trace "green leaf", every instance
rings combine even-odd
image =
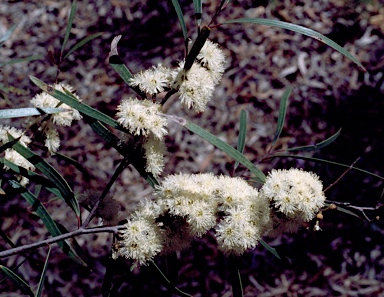
[[[75,15],[77,2],[74,0],[71,6],[70,14],[69,17],[64,39],[61,49],[60,57],[62,57],[63,53],[68,41],[71,29],[73,24],[73,20]]]
[[[4,62],[0,63],[0,67],[3,67],[7,65],[12,65],[17,63],[26,62],[37,60],[41,59],[41,56],[30,56],[32,57],[21,58],[10,60],[12,61]]]
[[[289,86],[284,93],[281,99],[280,104],[279,113],[275,135],[273,140],[272,147],[275,145],[282,131],[284,124],[287,108],[288,103],[288,99],[292,90],[291,86],[290,88]]]
[[[246,136],[247,128],[247,113],[245,110],[241,110],[240,119],[240,124],[237,149],[240,153],[243,153],[244,152]],[[238,167],[239,163],[237,160],[234,168],[236,169]]]
[[[72,165],[73,166],[81,172],[86,176],[90,176],[88,171],[85,169],[83,165],[72,158],[69,157],[61,153],[57,153],[59,152],[55,153],[54,157],[58,157],[57,158],[62,160],[67,163]]]
[[[130,148],[129,148],[115,135],[99,122],[92,118],[86,118],[87,122],[96,133],[101,137],[111,146],[117,150],[121,155],[125,157],[130,152]],[[151,186],[151,187],[155,188],[159,183],[155,177],[150,173],[146,172],[142,167],[140,162],[142,158],[138,157],[138,158],[133,157],[129,159],[131,164],[140,174]]]
[[[30,162],[51,180],[52,180],[61,193],[64,200],[74,211],[79,218],[80,212],[78,202],[69,186],[63,177],[50,165],[42,158],[36,154],[26,147],[25,147],[19,143],[13,144],[13,149],[14,149],[25,158]],[[10,141],[15,140],[9,133],[8,137]]]
[[[201,24],[202,14],[202,1],[200,0],[193,0],[195,16],[197,23],[197,24],[199,28]]]
[[[290,148],[286,150],[291,152],[294,151],[309,151],[318,150],[323,148],[327,146],[337,139],[336,138],[340,135],[341,129],[339,129],[335,134],[325,140],[313,145]]]
[[[22,137],[18,137],[20,138],[15,139],[12,141],[8,142],[1,146],[0,147],[0,154],[4,152],[6,149],[11,148],[14,144],[18,142],[18,140]]]
[[[238,19],[230,20],[223,23],[223,24],[244,23],[251,23],[269,26],[273,27],[277,27],[289,30],[300,33],[320,41],[333,48],[352,61],[356,64],[365,72],[367,71],[360,62],[351,54],[349,52],[333,41],[325,36],[313,30],[297,25],[281,21],[268,19],[258,18],[240,18]]]
[[[60,198],[60,199],[65,200],[64,196],[63,196],[59,190],[52,181],[43,176],[40,175],[34,172],[28,170],[23,167],[17,165],[3,158],[0,158],[0,162],[8,167],[14,172],[27,178],[31,181],[32,181],[43,186],[49,191]],[[6,144],[11,143],[10,141]]]
[[[174,7],[180,24],[182,31],[184,39],[184,42],[187,42],[188,36],[188,34],[186,26],[181,8],[179,4],[178,0],[171,0]]]
[[[334,165],[351,169],[370,175],[379,179],[384,180],[384,177],[381,176],[365,170],[353,166],[340,163],[332,161],[316,158],[303,156],[298,155],[284,154],[276,154],[270,157],[273,158],[277,157],[290,158],[301,159],[305,160]]]
[[[51,246],[49,246],[48,249],[47,255],[43,269],[40,279],[38,287],[35,295],[36,297],[40,297],[41,296],[44,284],[45,277],[48,265],[49,255],[50,257]]]
[[[31,289],[27,283],[21,278],[11,270],[6,267],[2,265],[0,265],[0,268],[3,272],[12,282],[21,292],[23,294],[31,296],[35,296],[34,295]]]
[[[281,260],[281,258],[277,252],[275,248],[273,248],[264,241],[265,240],[260,239],[259,242],[270,252],[276,257]]]
[[[105,33],[103,32],[97,32],[99,33],[95,33],[89,36],[88,36],[73,46],[64,57],[63,60],[65,59],[71,54],[78,49],[84,45],[88,42],[98,37],[103,34]]]
[[[10,29],[8,29],[4,36],[0,38],[0,47],[7,41],[12,34],[15,29],[16,29],[17,25],[18,24],[15,24],[11,26]]]
[[[75,97],[63,92],[54,89],[35,77],[31,76],[30,75],[30,79],[39,87],[50,95],[62,102],[77,110],[82,113],[98,120],[117,129],[124,131],[124,129],[115,120],[101,112],[81,102]]]
[[[61,112],[65,112],[69,111],[68,109],[58,108],[18,108],[16,109],[1,109],[0,112],[0,118],[16,118],[23,117],[40,115],[57,113]]]
[[[40,201],[40,200],[24,187],[17,182],[12,180],[8,183],[15,189],[19,191],[20,195],[32,206],[34,212],[38,215],[49,232],[53,237],[60,236],[58,235],[64,234],[60,230],[59,226],[57,224],[52,218],[44,206]],[[87,267],[87,265],[74,251],[68,244],[66,241],[58,241],[57,243],[64,253],[77,262],[82,265]]]
[[[18,88],[17,88],[13,86],[7,85],[0,83],[0,90],[2,90],[5,94],[9,94],[12,93],[18,95],[28,95],[30,93],[29,90],[25,90]],[[11,105],[13,104],[11,103],[10,103]]]
[[[252,172],[256,177],[258,182],[264,183],[266,178],[262,171],[249,161],[244,155],[234,148],[209,132],[202,128],[182,118],[174,116],[166,115],[166,117],[183,126],[192,132],[198,135],[212,144],[232,157],[237,161],[242,164]]]

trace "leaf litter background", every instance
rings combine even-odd
[[[228,58],[224,77],[205,113],[197,115],[182,108],[175,98],[167,103],[168,113],[182,115],[234,146],[237,142],[239,116],[242,109],[248,110],[249,119],[245,155],[255,163],[265,155],[274,134],[278,113],[278,103],[286,87],[293,86],[284,129],[278,144],[280,149],[318,143],[342,128],[341,136],[327,148],[305,155],[351,164],[360,157],[355,166],[383,176],[384,52],[384,7],[381,1],[236,1],[220,15],[218,22],[241,17],[267,17],[302,25],[328,36],[354,54],[369,72],[363,73],[355,65],[327,46],[309,38],[280,29],[254,25],[226,25],[213,30],[210,37],[221,46]],[[281,262],[260,246],[239,258],[245,296],[384,296],[383,220],[371,224],[340,213],[326,213],[321,232],[313,232],[303,229],[299,234],[283,236],[274,240],[267,240],[284,257]],[[121,98],[135,95],[123,82],[108,64],[107,58],[112,38],[119,34],[123,36],[118,46],[120,56],[133,73],[160,63],[174,67],[184,54],[182,33],[170,1],[97,1],[79,1],[68,46],[95,32],[106,32],[73,54],[63,63],[59,79],[72,85],[84,102],[113,117]],[[48,48],[54,48],[56,58],[61,48],[71,3],[67,1],[10,1],[0,4],[0,37],[15,23],[17,28],[0,52],[1,62],[40,54],[40,60],[1,67],[1,83],[23,89],[27,94],[10,93],[0,100],[0,108],[29,107],[29,101],[39,90],[27,78],[31,74],[48,83],[54,83],[56,68],[48,59]],[[101,286],[111,244],[111,235],[88,235],[76,238],[83,249],[89,268],[84,268],[69,259],[55,245],[52,250],[44,290],[44,296],[101,296]],[[56,157],[48,159],[66,178],[76,193],[102,190],[113,173],[121,157],[111,147],[106,147],[87,125],[81,121],[68,129],[61,129],[62,141],[61,152],[81,163],[90,174],[90,178]],[[213,237],[208,235],[192,244],[191,250],[180,253],[178,288],[196,296],[231,296],[227,261],[217,250]],[[166,168],[164,174],[209,172],[231,174],[234,161],[209,144],[170,122],[167,144]],[[21,197],[13,195],[10,189],[6,189],[7,195],[0,196],[1,229],[18,245],[39,241],[48,237],[44,227]],[[379,203],[383,184],[380,180],[355,171],[351,171],[326,193],[329,200],[343,201],[362,206],[374,206]],[[129,273],[131,262],[119,259],[115,269],[115,282],[122,284],[116,296],[166,296],[159,276],[151,266]],[[143,197],[151,197],[153,191],[132,168],[126,168],[112,191],[121,208],[120,218],[125,218]],[[259,167],[266,173],[272,168],[300,167],[316,172],[327,186],[334,182],[346,169],[297,159],[274,159],[260,163]],[[35,289],[37,285],[47,250],[42,247],[16,271]],[[70,230],[76,228],[76,219],[65,205],[47,193],[43,201],[53,217]],[[186,18],[190,36],[196,37],[192,1],[180,1]],[[0,283],[0,296],[19,296],[19,292],[7,279]],[[203,5],[203,25],[208,23],[218,5],[216,0]],[[1,259],[1,264],[12,267],[23,260],[22,256]],[[0,124],[10,124],[22,128],[23,120],[1,120]],[[250,175],[241,168],[235,173],[247,179]],[[1,250],[10,248],[2,239]],[[164,269],[164,261],[160,258],[157,263]]]

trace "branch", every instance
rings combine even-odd
[[[116,226],[101,227],[86,229],[78,229],[74,231],[70,232],[51,238],[35,243],[25,245],[14,248],[4,251],[0,252],[0,258],[11,256],[20,253],[47,245],[70,238],[81,235],[85,234],[100,233],[112,233],[117,234],[119,230],[124,228],[124,226],[118,225]]]

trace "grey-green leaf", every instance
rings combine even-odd
[[[11,270],[6,267],[2,265],[0,265],[0,268],[6,276],[10,279],[21,292],[23,294],[31,296],[35,296],[34,295],[31,289],[27,283],[24,280]]]
[[[234,148],[217,137],[206,130],[191,122],[179,117],[166,115],[166,117],[183,126],[192,132],[198,135],[229,155],[237,161],[242,164],[252,172],[256,177],[258,182],[264,183],[266,178],[263,172],[259,169],[247,159],[244,155]]]
[[[197,24],[200,28],[202,16],[202,1],[200,0],[193,0],[194,6],[195,17],[197,22]]]
[[[58,108],[19,108],[15,109],[1,109],[0,112],[0,118],[15,118],[31,116],[35,116],[39,115],[50,114],[69,111],[68,109]]]
[[[289,86],[284,93],[282,97],[280,102],[279,113],[275,135],[273,140],[272,147],[275,145],[282,131],[284,124],[287,108],[288,103],[288,99],[292,90],[291,86],[290,88]]]
[[[41,275],[38,287],[35,295],[36,297],[40,297],[41,296],[44,284],[45,277],[48,265],[49,255],[50,257],[51,246],[48,246],[48,250],[44,266]]]
[[[279,259],[281,259],[281,258],[277,252],[275,248],[273,248],[264,241],[265,240],[260,239],[259,242],[270,252],[276,257]]]
[[[10,29],[8,29],[4,36],[0,38],[0,47],[7,41],[12,34],[15,29],[16,29],[17,25],[18,24],[15,24],[11,26]]]
[[[82,113],[98,120],[117,129],[122,130],[122,127],[115,120],[101,112],[81,102],[75,97],[63,92],[57,90],[50,87],[42,81],[36,78],[37,77],[30,76],[30,78],[36,85],[49,94],[60,101],[66,104]]]
[[[14,143],[13,148],[15,150],[30,162],[44,174],[54,183],[61,193],[64,198],[64,200],[74,211],[79,218],[80,215],[80,211],[78,203],[71,189],[64,178],[50,165],[42,158],[34,153],[29,148],[25,147],[19,143]],[[8,136],[10,141],[15,140],[9,133]]]
[[[0,162],[9,168],[14,172],[23,176],[34,182],[43,186],[49,191],[58,197],[63,200],[65,200],[64,196],[62,194],[58,188],[56,188],[55,184],[51,181],[45,177],[34,172],[28,170],[11,162],[10,161],[3,158],[0,158]],[[13,142],[9,142],[7,144],[11,143]]]
[[[64,57],[63,59],[65,59],[71,54],[78,49],[84,45],[88,42],[98,37],[103,34],[105,34],[102,32],[97,32],[99,33],[95,33],[89,36],[88,36],[73,46]]]
[[[247,113],[245,110],[241,110],[240,119],[240,125],[239,130],[238,141],[237,150],[241,153],[243,153],[244,152],[246,136],[247,128]],[[238,167],[239,163],[237,160],[234,168],[236,169]]]
[[[23,62],[27,62],[41,59],[41,56],[31,56],[29,57],[21,58],[10,60],[12,61],[4,62],[0,63],[0,67],[3,67],[7,65],[10,65]]]
[[[73,20],[75,15],[77,3],[76,0],[74,0],[71,6],[70,14],[69,17],[67,25],[64,40],[61,49],[60,57],[62,57],[63,53],[68,41],[71,29],[73,24]]]
[[[351,54],[346,50],[336,43],[327,37],[313,30],[309,29],[305,27],[294,24],[281,21],[268,19],[258,18],[240,18],[238,19],[230,20],[223,23],[223,24],[244,23],[251,23],[281,28],[297,32],[315,39],[326,44],[342,54],[349,59],[359,66],[365,73],[367,71],[360,62]]]
[[[271,158],[279,157],[288,158],[301,159],[311,161],[333,165],[351,169],[351,170],[355,170],[366,174],[372,176],[381,180],[384,180],[384,177],[383,177],[379,175],[360,168],[353,166],[336,162],[323,159],[316,158],[297,155],[287,154],[279,154],[281,153],[271,156]]]
[[[337,132],[330,137],[325,140],[313,145],[303,146],[291,148],[290,148],[286,150],[291,152],[294,151],[311,151],[321,149],[327,146],[337,139],[338,135],[339,137],[341,130],[340,128]]]
[[[171,0],[174,7],[180,24],[182,31],[184,39],[185,43],[186,42],[188,38],[188,34],[186,26],[184,19],[183,12],[182,14],[181,8],[179,4],[178,0]]]

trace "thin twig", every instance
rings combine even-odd
[[[0,258],[7,257],[28,251],[34,249],[61,241],[70,238],[85,234],[100,233],[112,233],[117,234],[119,230],[124,228],[124,226],[119,225],[115,226],[101,227],[85,229],[80,229],[57,236],[38,242],[21,246],[15,248],[0,252]]]
[[[325,192],[331,188],[333,186],[339,182],[349,171],[353,169],[353,167],[360,158],[359,156],[350,166],[346,171],[345,170],[337,180],[336,178],[336,181],[330,184],[324,191]]]
[[[85,229],[88,225],[96,213],[97,210],[108,193],[113,184],[124,169],[128,166],[130,162],[129,159],[129,155],[126,155],[123,160],[119,165],[115,172],[102,193],[100,197],[93,207],[88,216],[82,225],[80,229]]]

